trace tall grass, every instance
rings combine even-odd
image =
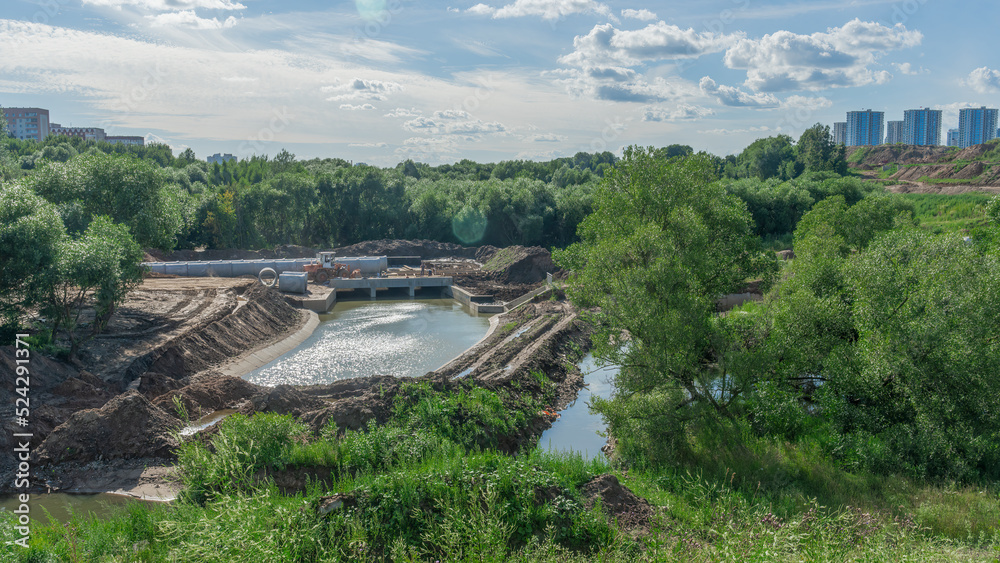
[[[917,218],[923,228],[929,229],[936,233],[962,231],[971,229],[985,222],[984,211],[986,203],[992,198],[993,194],[973,192],[954,195],[936,194],[900,194],[900,196],[914,205]]]
[[[700,428],[691,437],[691,454],[680,467],[610,467],[607,462],[527,448],[512,455],[496,450],[488,436],[522,432],[537,404],[488,390],[463,387],[439,393],[427,385],[413,385],[401,392],[390,423],[340,435],[333,426],[315,437],[287,415],[230,416],[206,445],[193,440],[181,446],[179,467],[188,490],[181,501],[159,510],[133,504],[104,520],[77,518],[65,526],[57,523],[34,530],[31,550],[1,546],[2,561],[245,561],[290,562],[349,561],[845,561],[980,561],[996,556],[1000,507],[996,490],[930,486],[903,479],[851,474],[824,457],[819,444],[758,438],[749,427],[721,423]],[[648,528],[621,530],[598,503],[588,505],[579,488],[593,477],[610,471],[654,506]],[[294,494],[281,494],[269,476],[292,468],[325,477]],[[342,493],[343,506],[324,515],[318,509],[324,496]],[[6,522],[0,522],[0,540],[9,537]]]

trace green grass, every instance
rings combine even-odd
[[[974,192],[954,195],[936,194],[900,194],[899,196],[910,202],[914,205],[917,219],[922,227],[937,233],[946,232],[962,232],[972,229],[985,222],[984,210],[987,202],[992,198],[993,194]]]
[[[207,446],[193,441],[182,445],[179,465],[188,489],[182,500],[166,508],[131,504],[104,520],[82,518],[33,529],[29,551],[3,544],[14,537],[10,526],[0,522],[0,561],[258,561],[262,562],[383,561],[981,561],[997,556],[1000,504],[996,489],[921,484],[903,478],[852,474],[823,456],[820,445],[759,438],[748,428],[724,423],[703,427],[691,439],[691,454],[674,467],[611,467],[606,463],[527,448],[512,456],[495,449],[504,437],[523,432],[540,402],[511,394],[461,385],[443,392],[426,384],[412,384],[399,395],[389,424],[340,435],[334,427],[312,437],[301,424],[281,415],[230,416]],[[599,504],[588,508],[578,488],[595,475],[611,472],[654,507],[648,529],[641,532],[622,531],[607,517]],[[283,495],[266,475],[292,468],[304,468],[329,477],[325,485],[314,482],[294,495]],[[324,516],[317,511],[322,496],[343,492],[349,502]],[[544,374],[536,373],[522,385],[551,386]]]
[[[517,249],[508,247],[498,250],[482,267],[482,271],[499,271],[508,267],[516,261],[519,254]]]
[[[917,181],[920,182],[935,184],[970,184],[976,181],[980,177],[978,176],[967,179],[945,178],[931,178],[925,175],[920,177]]]
[[[857,148],[852,152],[848,155],[846,159],[848,163],[852,163],[856,164],[861,163],[870,151],[870,147],[861,146]]]

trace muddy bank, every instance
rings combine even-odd
[[[214,376],[212,369],[282,338],[301,324],[304,313],[288,306],[279,293],[244,280],[213,280],[213,287],[202,281],[191,284],[174,280],[147,280],[113,316],[107,332],[84,345],[76,364],[54,360],[37,351],[31,357],[31,413],[29,426],[18,430],[32,433],[33,483],[41,489],[63,482],[76,482],[94,471],[93,463],[102,464],[103,470],[142,459],[142,465],[155,466],[170,460],[175,443],[169,435],[178,423],[171,403],[155,402],[160,395],[186,386],[199,379],[211,381]],[[6,413],[0,447],[12,447],[13,398],[6,386],[0,393]],[[14,366],[14,348],[0,346],[0,366]],[[216,397],[202,408],[213,410],[224,402],[216,389],[203,395]],[[13,469],[14,458],[0,455],[0,469],[6,473]],[[8,491],[12,482],[0,482],[0,492]]]

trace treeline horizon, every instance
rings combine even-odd
[[[611,152],[586,153],[544,161],[514,160],[483,164],[466,159],[436,166],[407,160],[385,168],[334,158],[299,160],[285,149],[273,157],[262,156],[212,163],[199,159],[190,148],[175,157],[168,145],[129,146],[55,135],[41,142],[5,138],[0,149],[0,178],[25,186],[55,205],[70,234],[82,234],[93,217],[105,214],[118,223],[128,223],[140,246],[168,250],[200,247],[258,249],[291,244],[316,247],[337,247],[380,238],[425,239],[471,245],[564,247],[576,241],[577,225],[592,212],[593,197],[606,174],[620,159]],[[867,193],[865,185],[833,186],[831,182],[847,174],[844,149],[833,144],[827,127],[816,124],[796,141],[784,134],[755,141],[738,155],[723,157],[697,152],[711,161],[717,178],[746,200],[764,236],[788,235],[803,211],[830,192]],[[109,199],[93,202],[101,184],[117,184],[107,173],[139,182],[119,189],[131,193],[117,210]],[[688,145],[672,144],[654,150],[657,159],[687,158],[697,153]]]

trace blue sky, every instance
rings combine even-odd
[[[180,150],[189,146],[202,158],[216,152],[274,155],[284,147],[301,158],[338,157],[388,166],[409,158],[434,164],[461,160],[547,159],[600,149],[619,152],[623,146],[682,143],[721,155],[737,152],[757,138],[784,132],[795,137],[812,124],[842,121],[847,110],[869,108],[886,111],[886,119],[902,119],[902,110],[920,107],[943,108],[945,128],[956,126],[959,107],[1000,106],[1000,56],[995,48],[1000,1],[893,0],[826,1],[710,0],[675,2],[572,0],[445,0],[441,2],[389,0],[4,0],[0,13],[0,105],[45,107],[60,125],[103,126],[109,134],[146,136]]]

